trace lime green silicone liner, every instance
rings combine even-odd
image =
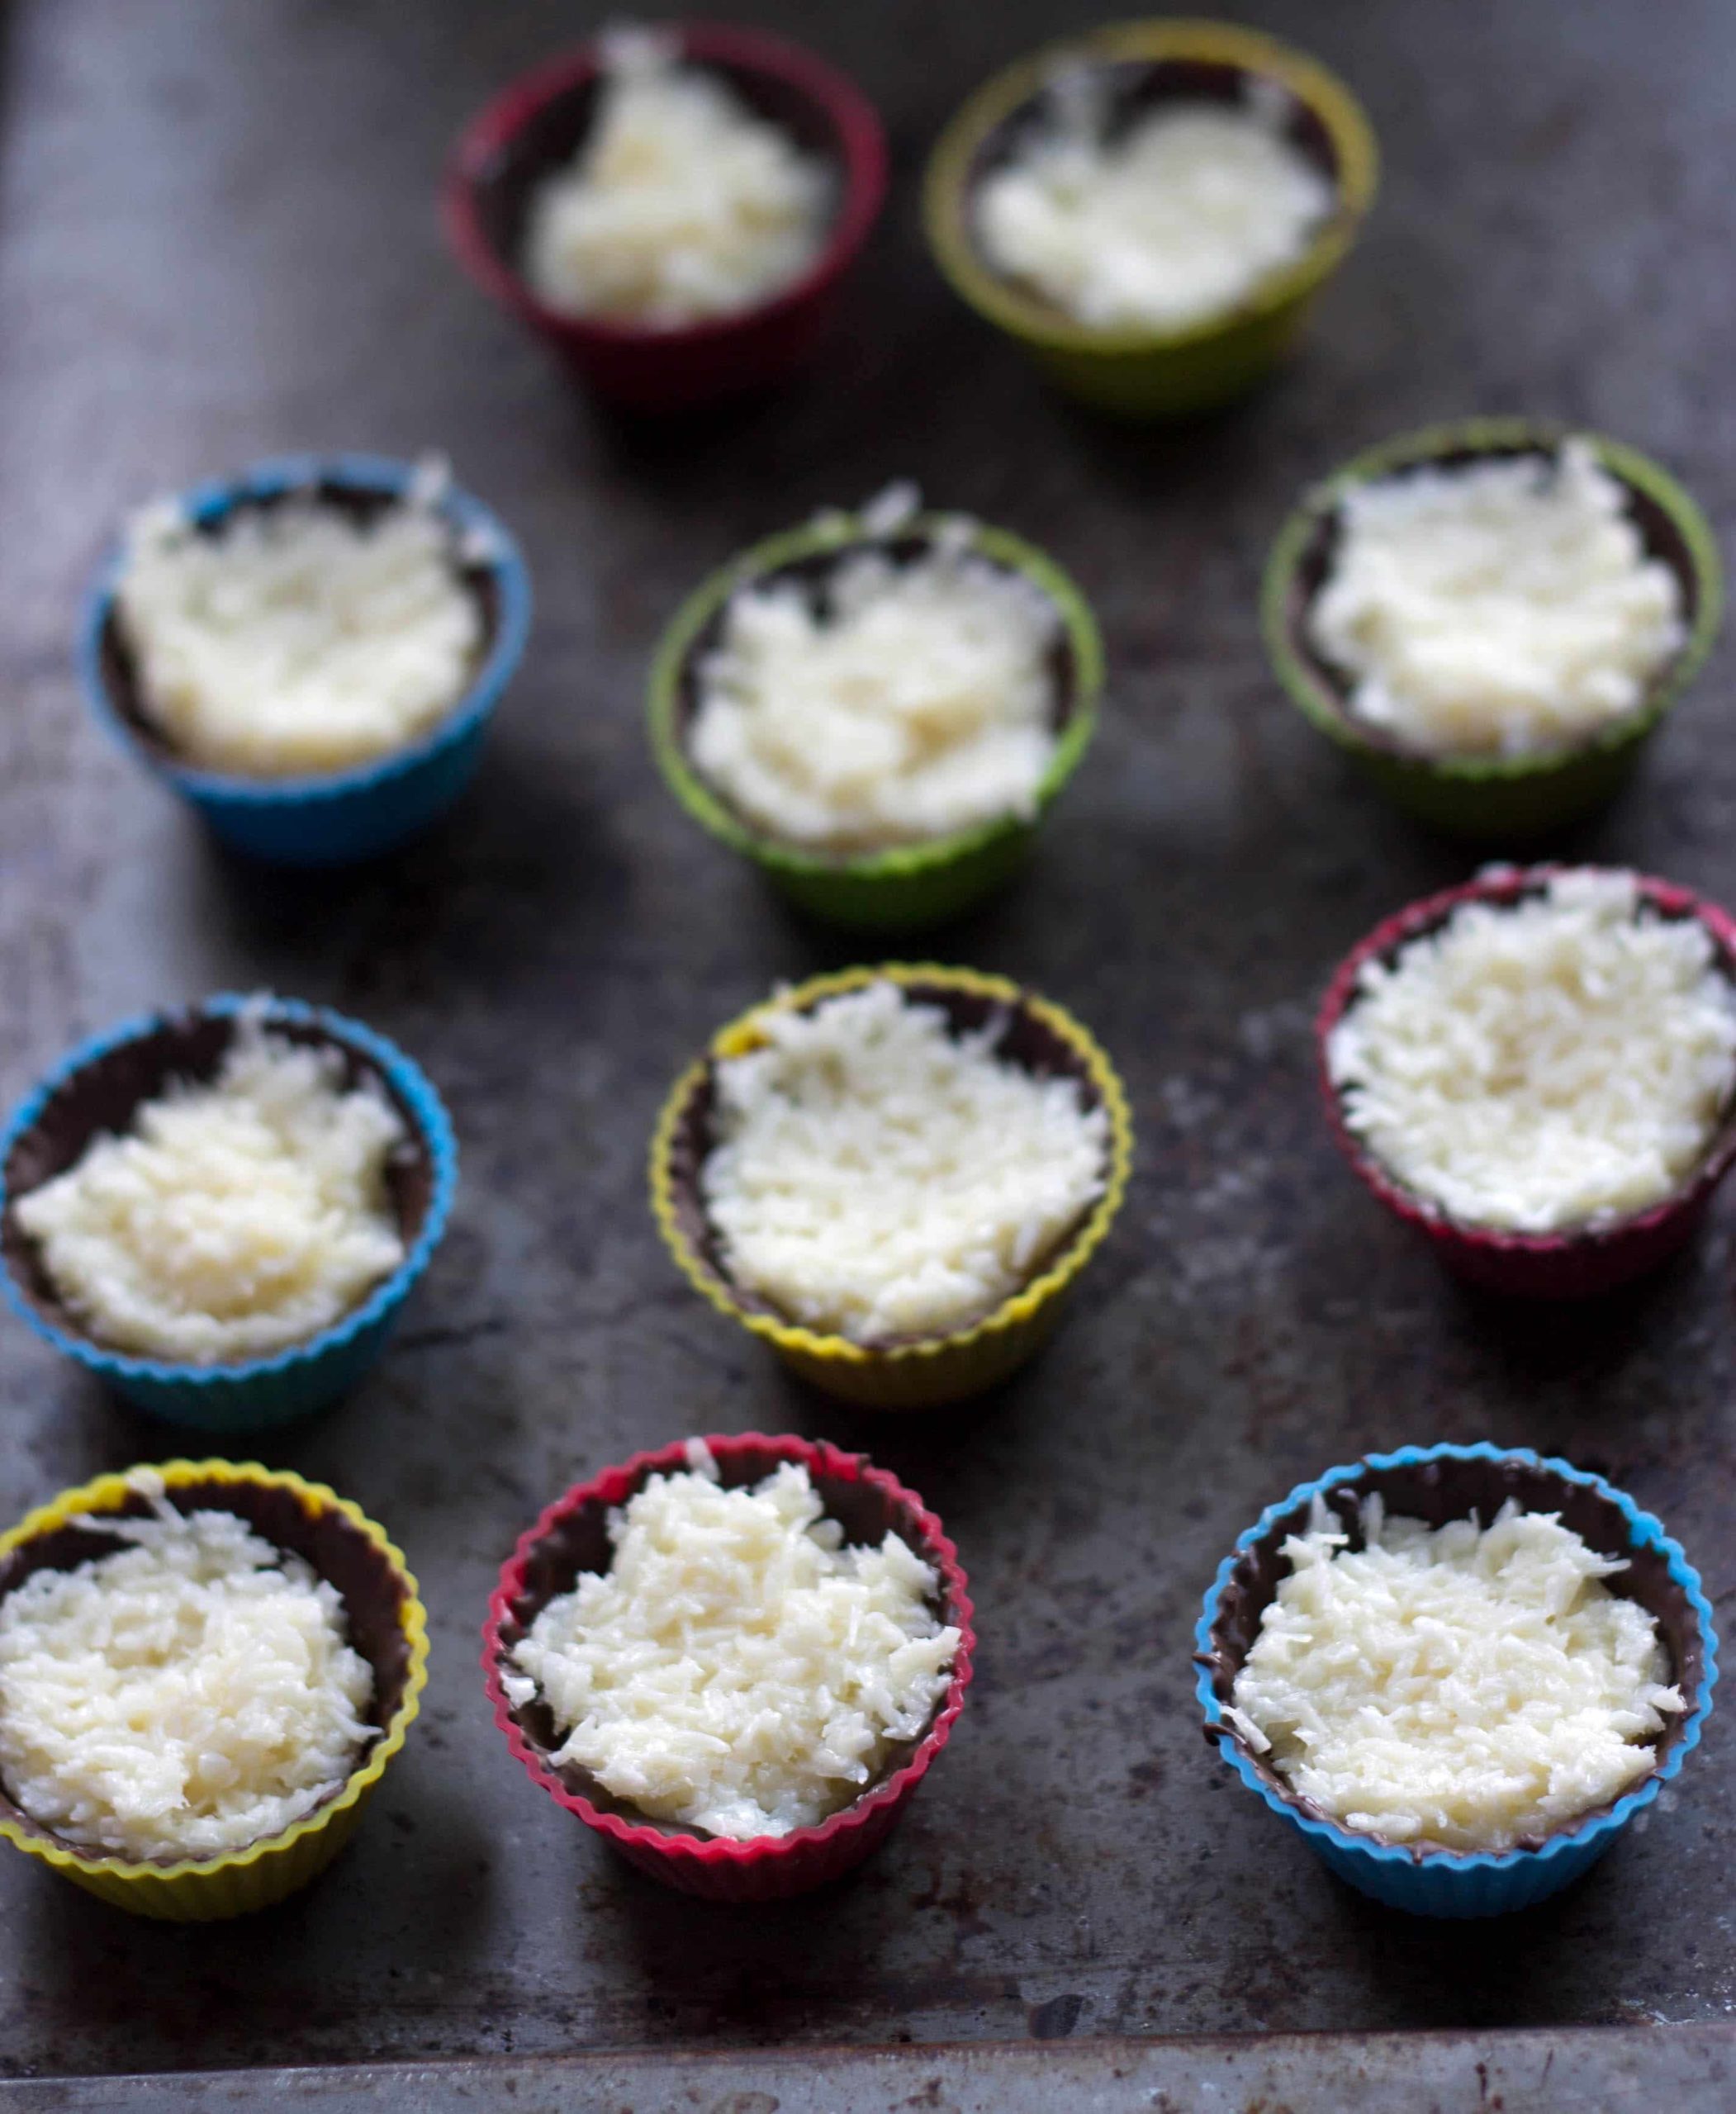
[[[853,1402],[887,1410],[934,1407],[981,1392],[1008,1377],[1039,1348],[1060,1320],[1065,1297],[1108,1232],[1122,1201],[1132,1161],[1131,1121],[1125,1094],[1111,1061],[1089,1032],[1068,1012],[1005,979],[964,969],[894,963],[812,979],[751,1009],[715,1035],[706,1055],[681,1074],[664,1105],[652,1141],[649,1173],[653,1211],[665,1240],[687,1280],[713,1306],[773,1347],[790,1366],[819,1388]],[[983,1320],[960,1331],[880,1349],[809,1330],[747,1308],[732,1286],[693,1244],[677,1218],[671,1152],[683,1116],[712,1063],[761,1046],[765,1020],[775,1012],[806,1010],[827,998],[882,979],[903,985],[942,986],[984,998],[1036,1017],[1075,1052],[1108,1117],[1110,1137],[1106,1187],[1080,1225],[1041,1274]]]
[[[1722,567],[1715,538],[1698,505],[1677,481],[1650,458],[1613,439],[1549,422],[1519,418],[1484,418],[1440,425],[1391,439],[1356,457],[1309,492],[1283,526],[1268,562],[1262,591],[1262,626],[1269,656],[1286,692],[1313,725],[1345,751],[1393,803],[1431,827],[1454,836],[1496,844],[1541,836],[1594,810],[1618,790],[1644,744],[1702,667],[1716,638],[1723,614]],[[1586,439],[1606,471],[1667,515],[1686,554],[1693,612],[1687,638],[1650,687],[1642,706],[1573,748],[1512,756],[1428,756],[1403,750],[1349,717],[1340,694],[1300,651],[1293,632],[1298,609],[1297,577],[1321,528],[1348,490],[1432,461],[1468,455],[1554,452],[1569,436]]]
[[[1347,88],[1319,63],[1279,42],[1239,26],[1198,20],[1157,18],[1114,26],[1045,47],[993,78],[954,116],[935,148],[925,179],[924,215],[929,242],[940,269],[960,296],[980,315],[1019,341],[1061,390],[1103,410],[1137,419],[1188,415],[1231,401],[1256,383],[1291,346],[1321,286],[1343,260],[1374,197],[1378,155],[1367,116]],[[1079,322],[992,270],[980,256],[970,224],[970,189],[979,156],[993,135],[1042,91],[1057,68],[1085,60],[1111,65],[1171,61],[1220,64],[1280,83],[1314,115],[1329,137],[1336,168],[1337,205],[1302,257],[1267,278],[1229,311],[1167,333],[1136,326],[1098,329]]]
[[[707,580],[683,604],[661,640],[650,677],[649,719],[653,750],[666,783],[686,811],[714,836],[759,865],[787,896],[818,917],[858,929],[908,929],[941,921],[970,907],[1008,879],[1028,854],[1042,816],[1075,769],[1093,737],[1104,660],[1098,628],[1079,588],[1044,553],[1006,531],[974,524],[971,548],[992,562],[1022,574],[1049,596],[1060,613],[1072,667],[1071,707],[1037,792],[1033,816],[1001,818],[964,832],[856,857],[832,858],[784,845],[750,828],[708,785],[688,761],[681,735],[682,680],[694,647],[728,599],[742,587],[809,559],[908,537],[934,538],[950,518],[938,513],[918,516],[889,537],[870,534],[858,515],[839,513],[762,541]]]
[[[161,1864],[83,1854],[54,1837],[0,1814],[0,1834],[81,1888],[128,1912],[163,1920],[187,1922],[225,1919],[269,1906],[304,1886],[330,1863],[353,1832],[363,1812],[419,1711],[428,1654],[426,1614],[401,1552],[361,1510],[327,1487],[254,1462],[178,1460],[154,1467],[169,1490],[187,1483],[263,1486],[292,1491],[309,1514],[339,1511],[380,1551],[402,1582],[400,1617],[409,1652],[402,1699],[365,1760],[336,1795],[282,1832],[212,1858]],[[135,1492],[125,1475],[111,1472],[63,1494],[32,1512],[0,1539],[0,1565],[14,1549],[67,1525],[75,1515],[114,1510]]]

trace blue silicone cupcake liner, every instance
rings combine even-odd
[[[413,1127],[426,1160],[427,1197],[404,1260],[362,1303],[328,1330],[268,1358],[228,1366],[178,1364],[114,1352],[61,1325],[31,1294],[19,1273],[25,1248],[12,1236],[7,1183],[19,1144],[34,1131],[50,1104],[78,1078],[116,1052],[165,1031],[189,1031],[201,1021],[232,1018],[256,1001],[225,993],[178,1012],[138,1017],[75,1048],[26,1097],[0,1135],[0,1229],[4,1229],[4,1269],[0,1285],[12,1308],[38,1336],[149,1413],[173,1422],[229,1434],[277,1424],[322,1408],[358,1382],[377,1358],[410,1290],[422,1275],[443,1233],[456,1187],[458,1154],[452,1125],[437,1092],[419,1067],[387,1040],[354,1021],[298,1001],[273,998],[264,1002],[267,1023],[307,1028],[366,1061],[382,1078]]]
[[[126,554],[119,543],[106,555],[86,601],[76,647],[79,675],[89,700],[107,729],[191,803],[221,840],[249,856],[281,864],[330,866],[385,852],[432,822],[457,799],[475,771],[490,717],[522,656],[529,631],[532,600],[529,575],[515,541],[497,517],[470,495],[449,484],[435,503],[459,542],[466,576],[486,598],[491,636],[483,661],[462,699],[423,740],[365,765],[339,772],[292,778],[251,778],[207,771],[179,763],[126,709],[112,682],[115,590]],[[195,522],[214,525],[239,507],[308,488],[392,499],[403,495],[417,474],[416,466],[387,458],[347,453],[277,458],[257,465],[233,479],[204,484],[179,495],[179,503]]]
[[[1207,1735],[1242,1780],[1345,1881],[1389,1906],[1424,1916],[1459,1918],[1499,1915],[1532,1905],[1568,1885],[1601,1856],[1634,1818],[1653,1804],[1700,1739],[1717,1677],[1715,1631],[1698,1574],[1659,1522],[1600,1477],[1530,1450],[1480,1444],[1404,1448],[1334,1468],[1315,1481],[1300,1484],[1241,1536],[1207,1591],[1196,1633],[1197,1690]],[[1582,1491],[1625,1522],[1625,1548],[1652,1557],[1696,1643],[1700,1666],[1687,1710],[1664,1737],[1668,1743],[1651,1773],[1635,1789],[1539,1843],[1496,1853],[1413,1849],[1351,1832],[1307,1808],[1256,1756],[1224,1716],[1222,1707],[1240,1657],[1225,1651],[1223,1631],[1230,1599],[1245,1593],[1254,1576],[1254,1553],[1305,1525],[1314,1497],[1406,1472],[1414,1486],[1440,1486],[1445,1464],[1487,1464],[1487,1494],[1498,1498],[1504,1484],[1530,1510],[1557,1510],[1539,1485],[1554,1484],[1569,1509]],[[1677,1652],[1677,1679],[1683,1672],[1683,1653]],[[1393,1512],[1406,1510],[1403,1499],[1393,1500]]]

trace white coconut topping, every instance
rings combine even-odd
[[[1539,453],[1407,471],[1349,488],[1339,504],[1339,535],[1330,571],[1307,614],[1307,632],[1317,652],[1353,680],[1346,705],[1351,715],[1426,753],[1519,755],[1572,745],[1633,711],[1685,638],[1681,586],[1672,566],[1648,555],[1622,483],[1601,466],[1590,443],[1574,438],[1554,456]]]
[[[338,1052],[295,1044],[266,1031],[251,1011],[240,1016],[217,1074],[208,1084],[178,1081],[139,1107],[125,1135],[98,1134],[71,1168],[18,1199],[15,1210],[63,1304],[96,1340],[122,1351],[202,1366],[263,1357],[314,1336],[335,1323],[403,1261],[405,1250],[386,1191],[387,1161],[408,1136],[403,1120],[375,1081],[345,1088]]]
[[[1029,818],[1055,750],[1053,653],[1063,626],[1058,606],[1034,581],[973,549],[974,523],[951,520],[920,556],[904,563],[871,545],[844,555],[820,586],[779,576],[738,590],[725,609],[719,645],[703,658],[688,746],[692,763],[740,815],[767,835],[801,849],[847,855],[944,836],[1008,815]],[[907,528],[913,488],[893,486],[862,519],[869,534],[893,536]]]
[[[609,1522],[612,1566],[545,1606],[512,1655],[546,1699],[565,1739],[555,1759],[577,1764],[646,1816],[738,1839],[778,1835],[818,1822],[851,1802],[885,1770],[894,1743],[918,1739],[946,1687],[960,1633],[930,1612],[938,1577],[894,1532],[877,1548],[847,1547],[801,1465],[785,1463],[755,1488],[722,1489],[709,1451],[690,1445],[694,1472],[654,1476]]]
[[[766,1015],[763,1046],[714,1066],[714,1148],[700,1169],[703,1198],[731,1279],[805,1325],[865,1342],[949,1332],[985,1315],[1022,1287],[1055,1250],[1105,1187],[1108,1127],[1103,1107],[1088,1108],[1074,1078],[1038,1076],[997,1054],[1008,1018],[957,1035],[940,1007],[910,1000],[890,981],[879,980],[812,1007]]]
[[[1649,1771],[1667,1717],[1686,1708],[1651,1616],[1601,1582],[1629,1567],[1597,1554],[1553,1514],[1523,1514],[1511,1500],[1486,1529],[1473,1518],[1431,1529],[1416,1519],[1383,1518],[1377,1499],[1363,1509],[1364,1548],[1354,1552],[1318,1500],[1308,1532],[1287,1538],[1282,1553],[1290,1565],[1234,1685],[1235,1722],[1293,1789],[1352,1830],[1466,1851],[1498,1851],[1544,1835],[1616,1799]]]
[[[549,306],[565,313],[670,328],[739,312],[770,297],[797,279],[819,252],[834,188],[828,169],[777,126],[755,114],[720,74],[679,64],[679,44],[654,32],[623,31],[606,38],[596,115],[573,164],[541,182],[532,201],[523,265],[533,288]]]
[[[132,1479],[154,1499],[154,1519],[83,1518],[77,1523],[124,1546],[67,1570],[38,1570],[0,1600],[0,1775],[11,1798],[30,1817],[78,1846],[135,1859],[212,1856],[282,1832],[342,1785],[379,1729],[365,1720],[374,1693],[372,1669],[349,1645],[341,1597],[299,1557],[276,1548],[225,1510],[179,1514],[163,1499],[160,1477],[139,1471]]]
[[[1328,1040],[1327,1064],[1349,1126],[1402,1183],[1469,1223],[1539,1233],[1630,1214],[1663,1198],[1703,1157],[1736,1086],[1736,997],[1707,928],[1696,917],[1662,917],[1644,903],[1631,874],[1577,869],[1554,876],[1542,892],[1508,907],[1477,902],[1459,907],[1439,930],[1406,945],[1392,964],[1368,963],[1353,999]]]
[[[400,500],[366,521],[309,492],[265,505],[240,504],[211,527],[201,528],[173,500],[152,503],[133,519],[116,589],[116,618],[134,661],[140,708],[185,761],[219,772],[266,778],[326,774],[359,765],[413,743],[453,709],[470,682],[483,636],[477,600],[462,579],[454,536],[434,505],[444,477],[422,479]]]
[[[975,213],[978,239],[988,262],[1003,276],[1025,283],[1079,322],[1097,328],[1179,331],[1238,305],[1273,273],[1299,259],[1335,203],[1335,186],[1284,135],[1289,100],[1274,83],[1258,83],[1244,106],[1193,100],[1162,103],[1122,128],[1108,123],[1107,84],[1101,69],[1076,66],[1055,77],[1043,117],[976,188]]]

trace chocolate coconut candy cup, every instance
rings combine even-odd
[[[1113,415],[1141,419],[1193,414],[1226,403],[1253,388],[1291,348],[1320,289],[1345,258],[1374,196],[1378,160],[1373,135],[1361,107],[1342,83],[1307,55],[1250,30],[1217,22],[1160,18],[1104,27],[1036,52],[988,81],[951,120],[935,149],[925,179],[924,210],[928,242],[941,271],[965,303],[1028,352],[1050,381],[1075,399]],[[1253,82],[1288,97],[1288,137],[1333,182],[1337,202],[1300,258],[1266,277],[1229,309],[1179,329],[1087,325],[993,268],[980,251],[974,224],[975,192],[984,178],[1008,159],[1040,117],[1046,89],[1057,72],[1084,66],[1102,72],[1110,88],[1113,122],[1172,99],[1239,103]]]
[[[605,1790],[585,1769],[553,1760],[562,1739],[540,1696],[516,1706],[502,1685],[511,1652],[546,1604],[572,1590],[581,1572],[606,1571],[613,1559],[606,1520],[655,1474],[676,1474],[689,1467],[686,1440],[638,1455],[558,1498],[522,1538],[501,1572],[483,1631],[482,1667],[496,1721],[531,1780],[649,1877],[681,1891],[728,1903],[771,1900],[809,1891],[847,1873],[885,1840],[951,1736],[972,1676],[974,1609],[954,1545],[918,1496],[861,1456],[799,1439],[749,1434],[705,1439],[725,1488],[757,1483],[787,1461],[805,1467],[828,1515],[841,1523],[849,1543],[877,1545],[892,1530],[939,1574],[933,1614],[961,1634],[949,1684],[921,1738],[899,1748],[876,1781],[826,1822],[780,1835],[735,1840],[649,1819]]]
[[[680,1078],[666,1102],[652,1141],[650,1173],[653,1211],[665,1240],[685,1278],[717,1310],[772,1347],[794,1370],[827,1392],[862,1405],[892,1410],[929,1409],[981,1393],[1006,1378],[1040,1348],[1060,1320],[1065,1298],[1108,1233],[1122,1202],[1131,1168],[1133,1133],[1126,1096],[1109,1059],[1086,1029],[1069,1013],[1005,979],[931,965],[887,965],[813,979],[752,1008],[718,1033],[705,1055]],[[1076,1079],[1088,1106],[1106,1110],[1109,1131],[1103,1191],[1020,1290],[979,1320],[955,1331],[869,1344],[804,1328],[731,1280],[704,1205],[700,1173],[713,1145],[714,1066],[761,1045],[767,1018],[781,1010],[809,1011],[823,1000],[880,980],[894,982],[909,998],[942,1007],[958,1033],[979,1029],[1003,1012],[1012,1017],[999,1052],[1039,1075]]]
[[[352,1646],[372,1667],[375,1692],[369,1719],[381,1729],[340,1786],[287,1829],[211,1858],[134,1859],[92,1852],[66,1840],[25,1814],[0,1785],[0,1836],[83,1889],[130,1913],[178,1922],[225,1918],[268,1907],[310,1882],[344,1847],[418,1712],[429,1655],[425,1612],[402,1555],[377,1524],[327,1487],[254,1463],[177,1460],[155,1469],[175,1510],[230,1511],[278,1548],[299,1555],[342,1596]],[[67,1569],[124,1546],[73,1523],[80,1515],[146,1516],[152,1507],[125,1475],[110,1474],[64,1493],[0,1538],[0,1600],[40,1569]]]
[[[534,331],[586,388],[638,414],[673,414],[780,383],[816,357],[839,311],[847,280],[883,206],[888,171],[884,134],[875,110],[854,83],[813,55],[757,30],[711,22],[666,25],[683,61],[722,77],[745,104],[832,169],[837,200],[819,253],[792,283],[735,313],[665,326],[570,315],[548,306],[527,281],[520,263],[532,201],[539,183],[570,164],[593,124],[603,66],[601,46],[595,42],[511,83],[471,122],[457,145],[445,182],[442,204],[448,236],[470,277]]]
[[[690,731],[699,704],[699,666],[719,641],[730,597],[743,588],[789,580],[811,590],[823,583],[846,558],[871,548],[900,566],[916,562],[952,531],[945,514],[920,515],[891,535],[875,533],[860,514],[837,513],[753,546],[704,583],[681,609],[664,635],[653,663],[648,711],[652,748],[666,781],[686,812],[719,841],[755,863],[789,898],[814,916],[857,930],[910,929],[940,922],[975,906],[1009,879],[1027,858],[1046,813],[1074,772],[1092,737],[1103,675],[1103,642],[1089,605],[1073,581],[1042,552],[1003,530],[975,524],[970,551],[1004,571],[1021,574],[1054,603],[1063,627],[1051,657],[1054,749],[1029,816],[1006,814],[961,832],[868,853],[828,855],[782,843],[747,821],[697,771],[688,754]]]
[[[1631,1820],[1654,1802],[1700,1740],[1718,1672],[1712,1613],[1696,1571],[1658,1520],[1600,1477],[1529,1451],[1481,1445],[1407,1448],[1339,1467],[1293,1490],[1242,1535],[1207,1592],[1196,1633],[1197,1691],[1207,1737],[1270,1811],[1297,1832],[1340,1878],[1387,1905],[1421,1915],[1446,1917],[1487,1917],[1533,1905],[1568,1885],[1606,1852]],[[1686,1707],[1657,1737],[1653,1768],[1634,1789],[1539,1839],[1501,1852],[1465,1853],[1423,1842],[1398,1843],[1347,1829],[1293,1789],[1226,1717],[1236,1681],[1288,1567],[1281,1550],[1287,1536],[1305,1532],[1317,1495],[1356,1547],[1361,1546],[1360,1503],[1378,1493],[1390,1515],[1421,1519],[1434,1527],[1475,1514],[1487,1524],[1511,1497],[1525,1510],[1553,1513],[1601,1554],[1626,1558],[1629,1567],[1604,1581],[1611,1591],[1636,1600],[1655,1619]]]
[[[1620,786],[1667,714],[1701,669],[1718,633],[1723,611],[1722,567],[1715,538],[1700,509],[1672,476],[1639,452],[1597,435],[1528,419],[1479,419],[1427,429],[1391,440],[1354,458],[1309,493],[1283,528],[1269,560],[1262,593],[1262,624],[1269,655],[1288,695],[1315,727],[1345,752],[1386,797],[1418,821],[1447,835],[1495,844],[1520,842],[1556,829],[1601,807]],[[1573,745],[1510,756],[1425,753],[1350,713],[1351,680],[1320,655],[1307,637],[1308,614],[1335,560],[1344,495],[1351,489],[1418,470],[1530,456],[1553,457],[1568,438],[1585,438],[1604,470],[1622,485],[1648,557],[1667,564],[1681,586],[1686,637],[1634,709]]]
[[[1361,941],[1335,972],[1317,1015],[1315,1031],[1320,1081],[1332,1135],[1354,1173],[1379,1202],[1427,1242],[1442,1264],[1468,1282],[1506,1295],[1554,1300],[1587,1298],[1605,1293],[1660,1266],[1691,1239],[1736,1156],[1736,1095],[1732,1096],[1697,1165],[1668,1194],[1639,1211],[1549,1234],[1525,1234],[1456,1220],[1435,1201],[1404,1186],[1349,1126],[1327,1056],[1331,1034],[1357,999],[1364,967],[1372,960],[1389,964],[1411,942],[1438,929],[1465,903],[1511,905],[1543,891],[1562,865],[1492,868],[1469,883],[1415,903],[1384,922]],[[1736,922],[1720,908],[1667,881],[1635,875],[1641,899],[1665,917],[1698,919],[1712,937],[1723,974],[1736,983]]]
[[[344,770],[295,776],[249,776],[208,770],[179,754],[153,718],[117,611],[117,585],[127,557],[123,546],[109,552],[87,600],[76,651],[86,696],[104,725],[189,803],[218,837],[237,851],[266,861],[293,865],[334,865],[386,852],[433,822],[456,800],[476,772],[490,718],[522,656],[530,623],[531,595],[528,571],[505,524],[471,495],[448,486],[436,506],[450,530],[462,581],[478,606],[484,636],[464,694],[429,732],[404,747]],[[406,496],[420,473],[415,464],[349,454],[271,459],[231,479],[204,485],[180,495],[179,505],[202,530],[214,533],[238,510],[272,507],[307,494],[358,520],[370,520]]]
[[[388,1195],[406,1254],[396,1269],[330,1329],[268,1358],[233,1364],[197,1365],[138,1357],[106,1347],[65,1306],[17,1216],[18,1200],[73,1165],[98,1133],[126,1131],[137,1108],[178,1079],[210,1080],[220,1067],[241,1014],[260,1002],[225,993],[185,1010],[133,1019],[75,1049],[23,1100],[0,1138],[0,1286],[12,1308],[40,1338],[153,1415],[217,1432],[249,1431],[311,1413],[353,1386],[380,1356],[404,1302],[425,1269],[443,1235],[457,1183],[457,1144],[439,1096],[418,1066],[383,1036],[336,1013],[286,999],[264,1002],[263,1024],[291,1042],[339,1051],[348,1087],[371,1078],[381,1087],[405,1123],[406,1142],[387,1165]]]

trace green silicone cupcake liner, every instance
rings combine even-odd
[[[267,1540],[303,1556],[343,1596],[353,1642],[375,1671],[377,1738],[335,1793],[282,1831],[219,1855],[202,1859],[139,1860],[92,1852],[66,1841],[22,1812],[0,1788],[0,1836],[82,1889],[127,1912],[169,1922],[202,1922],[228,1918],[272,1905],[311,1881],[345,1845],[419,1711],[428,1657],[427,1614],[402,1553],[360,1509],[326,1486],[254,1462],[175,1460],[156,1468],[168,1495],[183,1495],[194,1507],[235,1511]],[[126,1475],[107,1474],[40,1507],[0,1538],[0,1597],[40,1567],[64,1567],[105,1552],[104,1543],[74,1524],[80,1516],[140,1511],[145,1500]]]
[[[704,780],[688,759],[684,734],[691,705],[689,675],[695,656],[708,642],[731,595],[745,585],[786,572],[820,573],[845,552],[871,544],[899,552],[939,536],[955,516],[923,514],[887,534],[876,534],[857,514],[837,513],[762,541],[707,580],[685,602],[665,633],[652,664],[648,720],[654,751],[666,783],[686,811],[714,837],[758,865],[787,897],[814,916],[860,930],[908,929],[945,920],[976,903],[1008,879],[1028,854],[1042,817],[1074,770],[1092,737],[1104,668],[1101,638],[1088,604],[1072,581],[1041,551],[1006,531],[975,524],[970,547],[988,559],[1030,580],[1055,604],[1065,627],[1058,739],[1030,818],[1006,816],[963,832],[859,856],[830,857],[781,844],[750,826]]]
[[[1647,741],[1707,660],[1723,612],[1722,567],[1715,537],[1699,506],[1673,477],[1648,457],[1616,441],[1551,422],[1516,418],[1465,419],[1398,437],[1359,455],[1309,492],[1283,528],[1268,562],[1262,592],[1262,625],[1269,656],[1285,690],[1312,724],[1344,750],[1387,798],[1416,819],[1445,833],[1496,844],[1543,835],[1594,810],[1617,790]],[[1649,552],[1669,563],[1681,584],[1689,630],[1681,647],[1652,684],[1640,708],[1571,748],[1518,756],[1430,756],[1410,750],[1379,730],[1359,724],[1346,711],[1346,684],[1304,642],[1302,623],[1326,573],[1338,510],[1347,490],[1427,463],[1451,463],[1482,457],[1553,453],[1570,436],[1586,439],[1604,467],[1625,486]]]
[[[1082,1025],[1065,1011],[1005,979],[957,969],[892,963],[813,979],[751,1009],[716,1034],[707,1053],[676,1080],[657,1125],[649,1161],[652,1208],[662,1234],[684,1277],[714,1308],[775,1349],[785,1362],[818,1388],[863,1406],[899,1410],[937,1407],[981,1393],[1005,1378],[1032,1356],[1054,1330],[1076,1280],[1106,1235],[1123,1199],[1132,1159],[1131,1124],[1125,1093],[1108,1058]],[[866,1345],[798,1325],[738,1290],[717,1258],[699,1193],[699,1173],[708,1145],[712,1066],[719,1059],[742,1055],[763,1041],[763,1022],[774,1011],[801,1010],[878,979],[890,980],[921,998],[949,1006],[961,1025],[977,1026],[998,1009],[1012,1010],[1045,1072],[1072,1075],[1108,1117],[1109,1142],[1104,1191],[1033,1280],[984,1318],[965,1329],[885,1346]]]
[[[1310,57],[1250,30],[1212,21],[1160,18],[1112,26],[1041,49],[990,79],[958,111],[935,148],[925,179],[924,215],[929,242],[942,273],[971,308],[1022,345],[1055,384],[1075,398],[1117,415],[1148,419],[1188,415],[1227,403],[1255,385],[1291,346],[1321,286],[1345,259],[1375,193],[1378,155],[1368,119],[1345,84]],[[970,197],[1002,140],[1059,69],[1083,64],[1171,73],[1180,94],[1221,94],[1240,77],[1278,83],[1299,106],[1296,136],[1336,183],[1337,204],[1303,255],[1226,311],[1179,330],[1094,327],[1081,323],[991,269],[979,254],[970,224]]]

